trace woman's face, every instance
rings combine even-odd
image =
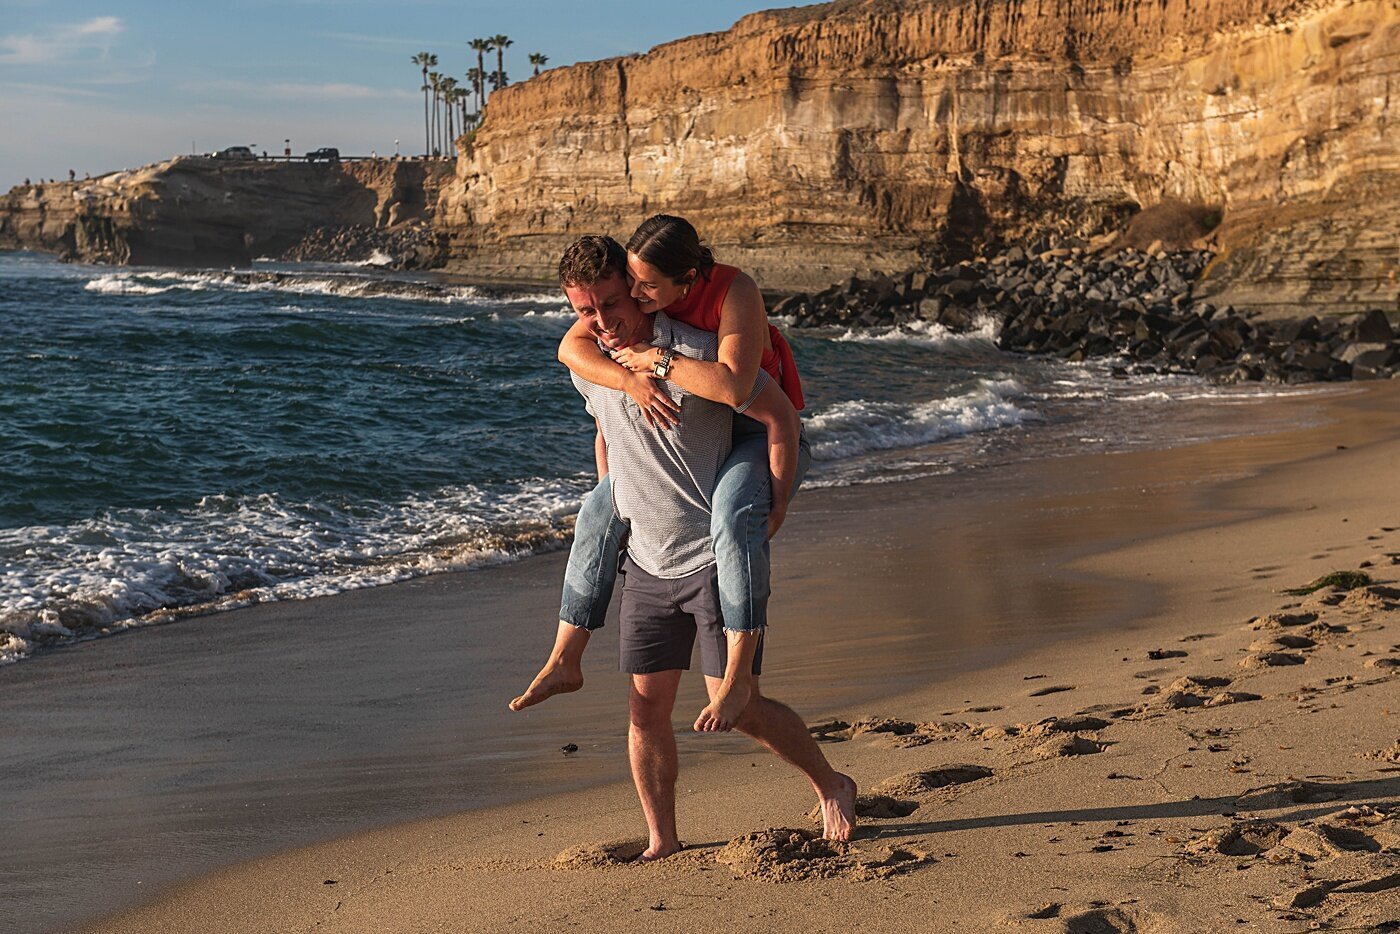
[[[628,252],[628,268],[632,284],[631,294],[635,297],[641,310],[646,313],[653,313],[669,307],[681,298],[687,291],[687,284],[695,277],[695,271],[691,269],[682,282],[677,282],[640,258],[637,254]]]

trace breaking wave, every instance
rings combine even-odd
[[[853,400],[834,404],[812,417],[806,424],[814,459],[820,461],[839,460],[873,452],[929,444],[945,438],[1019,425],[1035,414],[1016,404],[1015,399],[1024,396],[1024,389],[1014,380],[984,381],[975,389],[959,395],[916,403]]]

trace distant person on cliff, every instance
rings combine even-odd
[[[768,321],[757,283],[735,267],[717,264],[691,224],[679,217],[656,215],[643,222],[628,241],[626,256],[630,293],[645,314],[665,310],[671,319],[717,335],[717,359],[709,361],[667,357],[663,349],[640,343],[609,356],[599,352],[596,331],[584,320],[576,321],[560,345],[559,357],[574,373],[593,383],[628,394],[646,421],[661,433],[674,428],[680,415],[667,386],[731,407],[744,399],[761,369],[777,382],[795,412],[804,407],[801,385],[788,343]],[[732,453],[723,464],[714,490],[712,535],[718,563],[719,597],[727,636],[736,651],[752,652],[766,625],[769,593],[769,541],[784,521],[788,505],[810,462],[810,448],[803,433],[794,452],[786,440],[773,438],[761,423],[742,416],[734,419]],[[525,693],[510,703],[515,711],[582,686],[582,643],[571,630],[600,628],[611,597],[625,524],[617,521],[610,485],[604,477],[585,501],[578,518],[566,575],[555,650]],[[697,731],[731,730],[750,690],[738,665],[733,683],[727,683],[696,720]]]
[[[738,728],[802,771],[818,794],[826,838],[848,840],[854,827],[855,783],[831,767],[797,713],[760,693],[758,683],[762,657],[761,630],[750,639],[734,640],[722,615],[715,553],[710,534],[717,482],[730,451],[735,417],[753,417],[787,454],[778,469],[786,476],[795,472],[800,421],[788,398],[766,371],[756,370],[753,384],[727,404],[702,399],[673,380],[660,383],[678,417],[665,430],[657,430],[625,391],[597,384],[575,373],[572,378],[597,426],[595,454],[610,491],[610,510],[630,528],[623,578],[620,630],[620,667],[631,675],[628,756],[649,829],[649,845],[639,858],[649,862],[679,851],[674,796],[678,759],[671,716],[682,671],[689,668],[695,640],[700,639],[703,674],[715,711],[724,692],[738,705],[725,724],[696,722],[695,729]],[[677,322],[663,312],[645,314],[632,295],[625,273],[627,258],[619,244],[607,237],[582,237],[565,252],[558,271],[569,302],[594,339],[600,354],[659,349],[663,365],[682,369],[686,363],[713,362],[719,357],[720,335]],[[565,624],[567,638],[585,644],[590,631]]]

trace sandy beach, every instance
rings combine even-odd
[[[805,493],[781,552],[766,691],[794,706],[815,728],[833,762],[861,783],[862,830],[849,846],[814,840],[810,793],[799,777],[741,737],[682,736],[679,816],[685,851],[657,865],[626,865],[643,828],[620,749],[626,718],[610,640],[596,639],[584,691],[521,716],[504,715],[505,685],[528,675],[543,651],[558,556],[304,604],[345,617],[342,650],[357,673],[335,675],[371,694],[376,677],[403,683],[402,723],[426,717],[433,740],[386,754],[418,753],[434,816],[257,858],[150,894],[152,900],[88,925],[89,931],[222,931],[631,930],[644,923],[680,930],[981,931],[1392,930],[1400,919],[1400,645],[1400,489],[1400,386],[1384,384],[1276,403],[1312,427],[1157,451],[1066,458],[899,486]],[[353,632],[390,604],[429,627],[470,584],[481,607],[517,606],[473,648],[493,653],[500,681],[465,688],[452,682],[453,651],[427,652],[437,667],[383,674]],[[1296,596],[1283,592],[1332,571],[1365,569],[1372,585]],[[326,676],[280,687],[288,703],[316,687],[333,710]],[[254,642],[261,612],[275,630],[292,607],[245,610]],[[451,740],[482,743],[495,760],[446,754]],[[197,621],[112,641],[170,637],[197,629]],[[679,727],[700,697],[693,678],[676,709]],[[367,703],[358,713],[376,734],[385,712]],[[148,895],[133,884],[115,895],[128,904]],[[334,801],[336,787],[303,789]]]

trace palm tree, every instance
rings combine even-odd
[[[450,155],[453,151],[453,142],[456,137],[454,115],[457,90],[457,80],[450,76],[444,76],[441,80],[441,86],[446,118],[446,136],[443,152]]]
[[[467,74],[468,81],[476,98],[476,109],[479,114],[483,105],[483,97],[485,85],[485,72],[480,68],[470,68]]]
[[[462,132],[465,133],[469,128],[467,104],[469,97],[469,91],[465,88],[459,87],[456,91],[456,100],[459,110],[459,114]]]
[[[492,72],[490,76],[490,83],[493,90],[499,90],[509,84],[508,77],[504,71],[497,70]]]
[[[434,70],[428,77],[433,99],[432,118],[432,135],[433,143],[430,155],[440,152],[439,138],[440,112],[440,96],[442,75]]]
[[[506,86],[508,82],[503,65],[503,50],[514,43],[507,36],[499,34],[490,39],[495,49],[498,60],[497,77],[493,82],[493,87],[497,89]]]
[[[472,50],[476,52],[478,61],[477,70],[480,75],[480,80],[477,84],[476,91],[478,99],[477,104],[478,112],[484,107],[484,101],[486,73],[484,67],[484,55],[493,49],[492,40],[484,38],[478,38],[470,41],[469,45]]]
[[[430,150],[429,107],[429,96],[430,86],[428,82],[428,73],[430,68],[438,64],[437,56],[428,52],[421,52],[412,57],[412,63],[422,67],[423,85],[421,89],[425,95],[425,153]]]
[[[541,53],[529,53],[529,61],[534,68],[533,75],[538,76],[540,72],[540,68],[547,63],[548,57]]]

